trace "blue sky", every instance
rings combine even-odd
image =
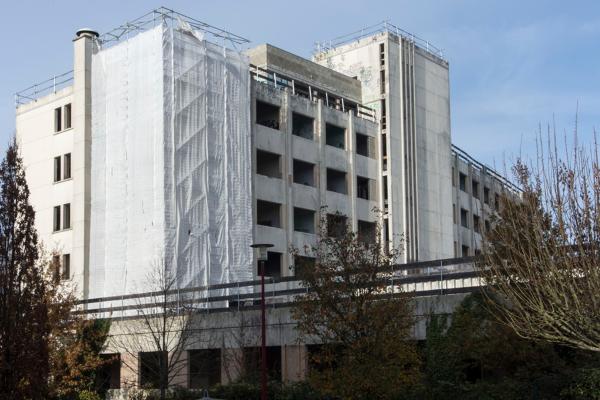
[[[388,19],[399,27],[422,37],[443,49],[450,64],[452,131],[453,142],[484,162],[502,168],[505,159],[509,161],[521,151],[531,153],[538,126],[555,120],[559,131],[573,132],[576,109],[579,109],[579,135],[589,140],[600,119],[600,1],[491,1],[479,0],[427,1],[355,1],[259,1],[131,1],[38,1],[22,0],[3,4],[3,22],[0,26],[0,47],[3,53],[0,78],[0,145],[5,146],[14,131],[14,92],[72,68],[72,39],[77,28],[88,27],[104,32],[162,5],[251,39],[253,44],[268,42],[305,57],[309,57],[315,41],[330,39]]]

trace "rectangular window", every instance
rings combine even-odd
[[[386,72],[385,70],[381,70],[380,73],[380,94],[385,94],[385,76]]]
[[[68,153],[63,156],[63,179],[70,179],[71,177],[71,153]]]
[[[326,173],[327,185],[327,190],[330,191],[339,193],[343,194],[347,194],[346,176],[345,172],[332,169],[328,168]]]
[[[468,257],[469,255],[469,246],[463,245],[462,246],[462,257]]]
[[[62,270],[61,279],[66,280],[70,279],[70,254],[64,254],[62,257]]]
[[[462,191],[466,192],[466,175],[462,173],[459,173],[459,187]]]
[[[64,129],[68,129],[71,128],[72,125],[71,120],[71,104],[68,104],[64,106]]]
[[[139,362],[139,387],[155,389],[160,387],[161,377],[163,382],[167,382],[168,367],[167,369],[168,361],[168,353],[165,351],[155,351],[151,352],[139,352],[138,360]]]
[[[358,220],[357,228],[358,226],[357,235],[358,240],[363,242],[372,244],[376,242],[377,238],[377,222],[371,222]]]
[[[221,382],[221,358],[220,349],[204,349],[202,350],[192,350],[188,351],[189,359],[189,388],[194,389],[205,389],[213,386]]]
[[[256,152],[256,168],[257,174],[273,178],[281,178],[281,155],[257,149]]]
[[[342,149],[346,149],[345,138],[346,130],[342,127],[337,126],[332,124],[326,124],[326,144],[330,146],[336,147]]]
[[[53,276],[54,280],[58,280],[60,277],[60,268],[61,270],[60,256],[58,255],[53,255],[52,258],[52,264],[51,269]]]
[[[61,158],[62,157],[58,156],[54,158],[54,182],[59,182],[61,179]]]
[[[281,228],[281,205],[277,203],[270,202],[261,200],[257,200],[257,205],[256,209],[257,217],[257,224],[260,225]]]
[[[61,208],[60,206],[56,206],[54,207],[53,218],[53,231],[60,231],[61,227],[61,217],[60,219],[61,213]]]
[[[302,115],[303,114],[292,113],[292,134],[298,136],[302,137],[306,139],[313,140],[314,136],[314,119],[310,117]]]
[[[278,106],[259,101],[256,101],[256,123],[276,130],[280,130],[280,107]]]
[[[335,214],[327,214],[327,235],[331,237],[338,238],[345,236],[349,229],[348,224],[348,220],[346,216],[337,213]]]
[[[475,181],[477,180],[472,180],[472,194],[474,198],[479,199],[479,182]]]
[[[269,251],[267,254],[267,260],[265,264],[265,277],[274,277],[276,278],[281,277],[281,272],[282,258],[283,254],[279,252],[273,252]]]
[[[70,224],[70,203],[68,203],[63,205],[63,229],[68,229],[71,227]]]
[[[59,107],[54,110],[54,131],[59,133],[62,129],[62,109]]]
[[[460,213],[461,221],[461,225],[466,228],[468,228],[469,227],[468,222],[468,211],[462,208],[461,207]]]
[[[294,207],[294,231],[312,234],[316,233],[315,232],[315,211],[296,207]]]
[[[293,182],[296,183],[308,186],[315,186],[315,166],[314,164],[294,159],[293,162]]]
[[[480,224],[480,217],[476,215],[473,215],[473,230],[478,233],[481,233]]]
[[[307,256],[294,255],[294,267],[295,275],[301,275],[305,271],[311,271],[315,269],[316,263],[316,258]]]
[[[490,193],[490,189],[488,187],[484,187],[484,203],[489,205],[490,198],[489,197]]]
[[[356,187],[357,193],[357,197],[362,199],[371,200],[373,194],[372,187],[375,182],[372,180],[361,176],[357,176],[357,182]]]
[[[457,223],[456,212],[456,204],[453,204],[453,223],[455,224]]]

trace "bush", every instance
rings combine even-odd
[[[268,389],[268,398],[271,400],[322,400],[321,396],[305,382],[291,384],[285,385],[279,382],[269,382]],[[210,396],[225,400],[260,400],[260,384],[256,383],[239,382],[223,385],[218,385],[209,391]]]
[[[94,392],[83,390],[78,395],[77,400],[102,400],[102,399],[100,395]]]
[[[571,400],[600,400],[600,368],[591,368],[589,369],[581,369],[576,373],[572,382],[569,387],[561,392],[563,398]]]

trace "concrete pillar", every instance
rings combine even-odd
[[[121,353],[121,364],[120,383],[120,387],[124,389],[138,387],[139,381],[139,363],[137,358],[130,354],[126,353]]]
[[[188,388],[189,382],[188,378],[189,376],[189,355],[188,351],[182,351],[177,354],[170,353],[169,356],[171,361],[171,365],[175,367],[173,369],[170,373],[169,382],[170,380],[170,386],[176,386],[184,388]]]
[[[97,50],[97,45],[95,40],[97,33],[87,30],[80,30],[73,41],[74,45],[74,70],[72,114],[72,126],[74,130],[74,138],[72,158],[73,194],[73,203],[71,207],[71,218],[73,233],[73,246],[71,258],[71,267],[73,271],[73,276],[82,297],[87,299],[89,292],[89,261],[88,257],[90,208],[90,188],[91,168],[90,164],[91,152],[91,92],[92,56]]]
[[[354,124],[354,116],[352,112],[348,112],[347,135],[347,141],[348,145],[346,150],[348,166],[347,167],[347,180],[348,194],[350,202],[350,214],[352,230],[356,232],[358,227],[356,204],[357,202],[357,190],[356,183],[357,185],[355,166],[355,157],[356,155],[355,150],[356,146],[355,142],[356,138]]]
[[[243,367],[242,363],[243,359],[243,348],[223,348],[221,352],[221,380],[222,384],[227,384],[235,381],[241,377],[243,372]]]
[[[284,345],[282,348],[282,379],[285,383],[302,381],[306,379],[308,367],[308,361],[306,347],[305,345]]]

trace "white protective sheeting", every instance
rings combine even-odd
[[[159,26],[94,55],[92,61],[92,125],[90,255],[90,298],[135,293],[157,289],[148,286],[148,274],[156,268],[169,268],[177,277],[179,288],[252,279],[252,253],[250,247],[252,236],[250,95],[248,60],[241,54],[203,40],[200,33]]]

